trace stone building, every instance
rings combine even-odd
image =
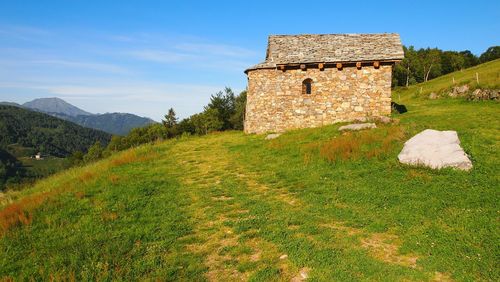
[[[323,35],[273,35],[269,37],[265,61],[245,70],[248,77],[247,103],[244,128],[246,133],[280,132],[290,129],[321,126],[332,123],[386,115],[391,113],[391,76],[392,66],[404,57],[403,49],[398,34],[325,34]]]

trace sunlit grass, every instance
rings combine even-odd
[[[288,132],[273,140],[265,140],[264,136],[230,132],[173,140],[124,151],[94,164],[61,172],[24,190],[10,192],[0,197],[0,278],[18,280],[85,280],[288,281],[305,273],[315,281],[417,281],[453,279],[459,281],[500,280],[498,267],[500,228],[498,220],[500,124],[498,120],[499,106],[497,102],[468,102],[462,99],[429,100],[414,94],[416,87],[399,92],[410,112],[398,116],[400,124],[378,125],[377,129],[346,133],[339,132],[337,125]],[[469,173],[450,169],[438,170],[402,165],[397,161],[397,155],[408,138],[426,128],[457,131],[463,147],[473,160],[474,167]],[[445,81],[434,80],[423,86],[436,90],[447,85]],[[494,62],[477,71],[493,73],[490,68],[499,62]]]

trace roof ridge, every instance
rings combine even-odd
[[[404,54],[399,34],[395,33],[346,33],[342,34],[309,34],[287,35],[269,35],[265,61],[251,68],[272,68],[278,65],[323,62],[327,63],[361,61],[396,61],[404,58]]]
[[[349,35],[399,35],[398,33],[392,32],[384,32],[380,33],[321,33],[315,34],[317,33],[313,33],[289,34],[272,34],[268,35],[268,38],[278,36],[316,36],[335,35],[342,35],[340,36]]]

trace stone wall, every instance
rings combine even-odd
[[[355,67],[345,67],[340,70],[336,68],[326,68],[322,70],[311,68],[304,71],[300,69],[288,69],[284,72],[276,69],[257,69],[248,71],[248,88],[245,123],[245,133],[281,132],[290,129],[310,127],[316,127],[337,122],[354,120],[360,118],[381,116],[390,114],[391,106],[391,65],[381,65],[377,70],[372,66],[364,66],[359,70]],[[308,78],[313,79],[312,94],[302,94],[302,82]]]

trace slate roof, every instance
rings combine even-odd
[[[269,36],[266,58],[264,62],[251,67],[245,71],[263,68],[274,68],[278,65],[314,63],[331,63],[342,62],[375,61],[400,60],[404,59],[404,54],[399,34],[393,33],[383,33],[381,34],[315,34],[293,35],[273,35]]]

